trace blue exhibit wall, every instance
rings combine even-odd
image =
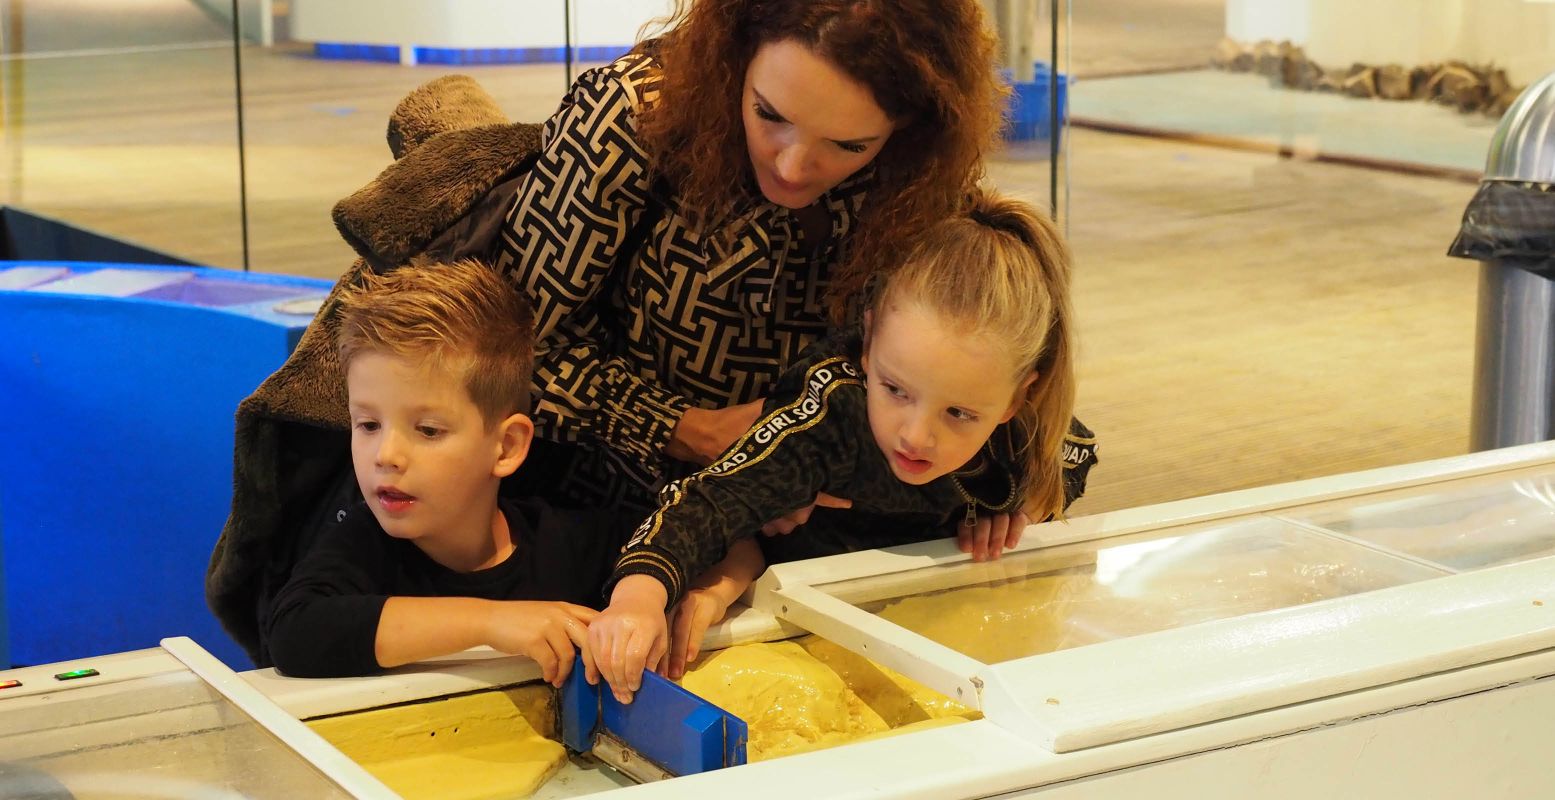
[[[38,664],[154,646],[165,636],[187,635],[238,670],[251,666],[207,609],[202,588],[205,568],[227,515],[232,485],[234,414],[237,404],[286,359],[311,317],[277,311],[281,298],[327,293],[328,281],[205,269],[62,263],[78,276],[104,268],[191,273],[197,279],[130,298],[0,289],[0,415],[12,428],[0,453],[0,535],[11,664]]]

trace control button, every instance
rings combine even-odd
[[[97,670],[88,668],[64,672],[54,675],[56,679],[62,681],[95,676],[99,675]]]

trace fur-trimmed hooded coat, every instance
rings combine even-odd
[[[485,253],[513,195],[513,187],[540,147],[540,125],[508,122],[492,97],[466,76],[445,76],[417,88],[395,108],[388,126],[388,143],[396,160],[373,181],[335,206],[332,216],[339,231],[360,257],[340,278],[287,361],[237,407],[233,496],[230,514],[213,551],[205,582],[207,602],[223,626],[259,666],[269,665],[259,634],[273,598],[287,579],[292,564],[304,553],[336,505],[326,500],[353,491],[345,381],[335,353],[341,287],[358,284],[365,270],[386,271],[419,257],[444,260]]]

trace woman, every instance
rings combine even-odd
[[[768,385],[835,319],[911,232],[949,214],[981,174],[981,161],[999,129],[1002,91],[995,79],[994,44],[976,0],[698,0],[679,12],[670,33],[580,77],[543,133],[543,152],[522,183],[493,252],[493,261],[535,300],[539,340],[535,414],[538,437],[567,444],[545,468],[557,502],[648,506],[655,486],[710,461],[753,423]]]

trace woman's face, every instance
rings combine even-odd
[[[750,158],[761,193],[772,203],[794,209],[806,207],[875,158],[894,129],[893,122],[877,104],[869,89],[795,40],[783,40],[759,46],[745,75],[743,119]]]

